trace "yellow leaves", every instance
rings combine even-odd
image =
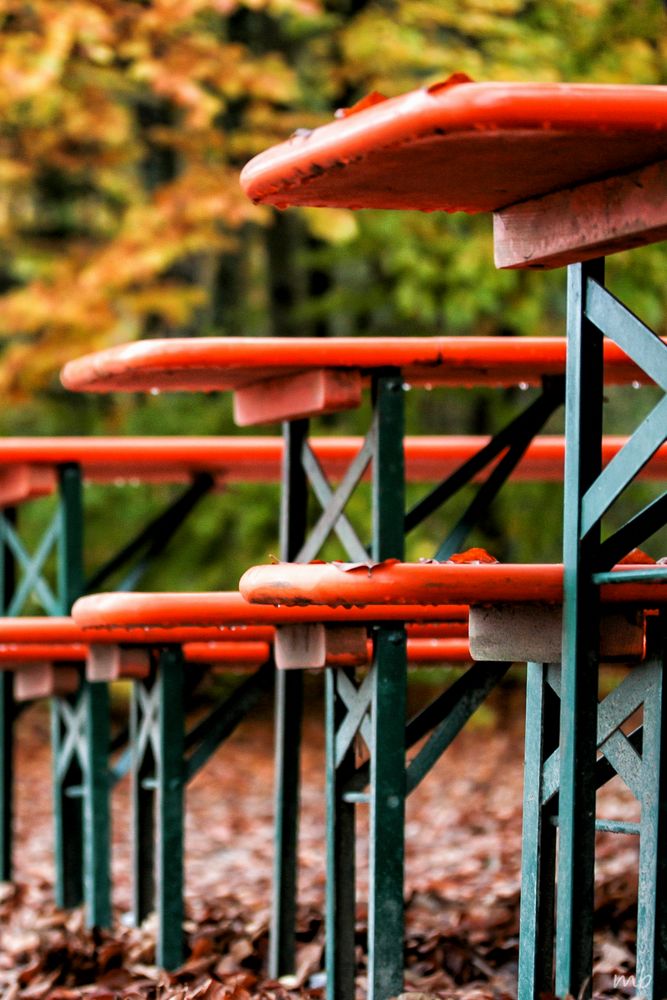
[[[312,236],[325,242],[336,245],[342,245],[350,242],[358,236],[359,229],[355,212],[340,209],[312,209],[306,208],[302,210],[308,230]]]
[[[36,19],[32,30],[19,32],[5,31],[0,56],[0,101],[2,105],[28,100],[46,92],[62,78],[68,60],[75,45],[80,43],[84,50],[98,51],[108,47],[112,40],[111,26],[107,17],[97,3],[71,2],[65,5],[43,0],[32,5]]]
[[[166,282],[162,282],[135,292],[131,292],[124,296],[124,305],[139,317],[149,314],[161,315],[169,324],[180,325],[186,323],[196,308],[205,304],[207,297],[205,290],[200,287]]]

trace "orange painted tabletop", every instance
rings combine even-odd
[[[545,375],[561,374],[565,371],[566,343],[565,338],[533,337],[296,338],[236,338],[206,337],[140,341],[97,352],[69,362],[62,371],[61,382],[69,390],[105,393],[113,391],[219,391],[240,389],[269,379],[322,370],[358,371],[365,375],[382,368],[399,368],[407,384],[425,386],[488,386],[537,385]],[[623,384],[646,381],[646,377],[615,344],[605,343],[606,384]]]
[[[667,158],[667,87],[611,84],[471,82],[458,73],[445,82],[340,114],[337,120],[311,131],[299,129],[289,140],[251,159],[241,174],[241,185],[251,200],[283,207],[295,205],[478,212],[492,211],[560,189],[620,173]]]
[[[393,606],[396,619],[401,617],[401,606],[437,605],[442,602],[477,604],[509,603],[514,602],[563,603],[563,568],[561,564],[442,563],[400,563],[394,559],[375,565],[334,563],[290,564],[251,567],[240,580],[240,591],[247,600],[265,607],[278,604],[283,610],[292,607],[319,609],[321,614],[334,609],[361,610],[371,604]],[[600,590],[604,602],[636,603],[650,606],[667,603],[667,581],[605,585]],[[619,575],[637,567],[626,565],[617,568]]]
[[[281,608],[248,604],[238,592],[214,592],[210,593],[113,593],[92,595],[81,598],[73,605],[72,616],[75,624],[88,631],[84,633],[88,641],[98,641],[98,634],[106,641],[126,641],[117,637],[133,629],[140,638],[143,632],[145,642],[150,642],[150,630],[157,629],[159,635],[168,634],[171,629],[181,630],[185,627],[209,627],[233,633],[238,627],[254,625],[277,625],[325,622],[343,624],[359,622],[393,620],[396,610],[384,604],[363,611],[340,608],[295,607]],[[468,621],[468,606],[441,604],[434,608],[417,607],[400,609],[411,621],[426,622]],[[0,620],[0,642],[4,636]]]
[[[180,627],[171,622],[167,627],[128,627],[100,628],[93,636],[71,617],[62,616],[0,617],[0,646],[15,644],[87,644],[91,642],[117,644],[164,644],[169,643],[242,641],[273,641],[274,629],[267,623],[234,623],[234,627],[221,627],[216,624],[203,625],[186,622]]]
[[[252,482],[279,482],[284,440],[276,436],[206,438],[180,437],[105,438],[0,438],[0,487],[4,470],[16,466],[56,469],[62,463],[74,462],[80,465],[85,479],[96,483],[186,481],[198,472],[209,472],[221,483]],[[488,436],[462,435],[405,436],[406,478],[414,482],[430,482],[445,476],[478,453],[492,439]],[[562,480],[565,441],[563,435],[543,435],[532,440],[513,477],[524,480]],[[334,478],[342,476],[363,445],[362,437],[313,437],[308,440],[325,471]],[[663,445],[641,473],[645,476],[658,479],[667,478],[667,445]],[[603,464],[607,463],[628,440],[620,435],[603,438]]]
[[[233,642],[187,642],[183,644],[183,654],[186,662],[207,665],[236,667],[251,665],[257,666],[268,661],[271,645],[264,641],[240,639]],[[0,645],[0,670],[19,670],[25,665],[43,662],[54,663],[84,663],[88,655],[88,646],[80,643],[12,643]],[[449,623],[449,629],[453,635],[407,638],[407,655],[410,663],[426,665],[447,662],[466,663],[471,661],[468,637],[456,635],[456,623]],[[372,656],[372,644],[369,640],[367,651],[369,662]]]
[[[149,643],[181,642],[187,662],[234,663],[265,662],[275,635],[275,627],[271,625],[240,625],[223,629],[206,625],[161,628],[154,625],[142,627],[85,628],[70,617],[27,617],[23,618],[0,618],[0,664],[14,665],[39,661],[85,661],[90,643],[141,645]],[[407,632],[416,658],[421,662],[435,661],[446,653],[461,660],[469,658],[467,608],[454,607],[442,610],[442,620],[408,624]]]
[[[184,658],[189,662],[198,663],[234,664],[257,663],[264,662],[269,658],[270,642],[240,638],[236,641],[184,642],[183,647]],[[13,667],[22,664],[40,662],[82,662],[86,660],[89,647],[85,643],[54,642],[50,643],[0,643],[0,664]]]

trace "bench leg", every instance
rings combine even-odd
[[[558,700],[548,683],[549,666],[530,662],[527,667],[525,753],[523,807],[521,896],[518,1000],[539,1000],[540,995],[552,992],[553,981],[554,909],[557,831],[554,822],[554,801],[544,803],[543,765],[558,743]]]
[[[275,694],[275,778],[274,801],[274,850],[271,929],[269,949],[269,975],[276,978],[294,971],[295,965],[295,926],[296,922],[298,813],[300,777],[299,773],[303,707],[303,676],[301,671],[277,671]]]
[[[154,737],[156,702],[155,678],[151,677],[145,681],[139,680],[133,684],[130,718],[132,821],[133,916],[135,926],[139,926],[154,909],[155,891],[154,862],[155,824],[154,820],[156,773],[156,757],[154,747]]]
[[[648,1000],[658,1000],[667,994],[667,696],[664,671],[665,655],[664,649],[660,661],[655,663],[653,683],[647,692],[644,704],[643,739],[641,775],[642,797],[641,806],[637,943],[636,992]]]
[[[69,697],[55,697],[51,699],[51,718],[53,765],[55,879],[55,895],[56,905],[62,908],[73,908],[83,901],[83,771],[81,763],[83,735],[85,724],[81,692]]]
[[[298,834],[300,779],[300,761],[303,713],[303,677],[300,671],[285,672],[277,671],[275,685],[275,735],[274,844],[272,902],[268,968],[270,976],[277,977],[294,972],[298,868]],[[302,452],[308,436],[309,420],[284,422],[282,429],[284,450],[281,476],[280,553],[284,561],[295,560],[306,536],[308,500],[307,480],[302,460]]]
[[[167,969],[176,968],[184,960],[183,929],[184,910],[183,897],[184,886],[183,865],[184,837],[184,752],[185,730],[183,654],[179,647],[171,647],[161,652],[156,683],[159,699],[158,733],[157,820],[157,914],[158,918],[157,963]]]
[[[81,694],[85,711],[84,822],[84,889],[87,926],[108,927],[111,922],[110,838],[111,833],[109,763],[110,728],[109,719],[110,710],[108,685],[84,682]]]
[[[341,747],[341,727],[347,715],[347,704],[341,697],[339,684],[348,681],[350,689],[354,688],[351,671],[338,671],[329,667],[325,675],[326,691],[326,779],[327,847],[326,939],[327,1000],[350,1000],[355,994],[355,932],[356,910],[355,885],[355,804],[345,798],[345,787],[355,770],[354,733],[348,734]]]
[[[393,627],[378,627],[375,633],[372,677],[369,845],[368,986],[369,1000],[385,1000],[402,992],[404,967],[404,824],[406,791],[405,746],[407,667],[405,629]],[[404,558],[405,486],[403,448],[404,426],[404,402],[403,381],[400,373],[387,373],[376,378],[372,386],[375,408],[375,448],[372,485],[373,507],[373,559]]]
[[[373,673],[374,678],[371,714],[372,738],[370,804],[368,955],[369,1000],[385,1000],[402,992],[404,969],[404,826],[406,789],[405,768],[405,724],[407,668],[405,633],[402,629],[379,627],[376,634]]]
[[[183,657],[179,647],[168,647],[161,652],[157,668],[149,679],[134,683],[131,719],[133,822],[134,918],[137,925],[155,910],[157,917],[156,963],[166,969],[176,968],[183,961],[183,897],[184,799],[185,779],[184,756],[185,726]]]
[[[13,874],[12,856],[13,826],[14,760],[14,730],[15,708],[13,693],[13,673],[4,671],[0,676],[0,847],[0,881],[10,881]]]

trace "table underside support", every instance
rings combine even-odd
[[[600,619],[599,587],[614,564],[666,523],[667,509],[665,494],[652,502],[602,541],[602,517],[667,437],[667,405],[664,397],[638,427],[620,453],[601,471],[603,384],[603,336],[611,337],[659,387],[667,390],[667,347],[604,288],[602,260],[570,266],[568,280],[568,349],[564,531],[563,670],[531,665],[529,672],[527,735],[527,765],[522,873],[522,924],[520,958],[520,1000],[533,1000],[543,992],[588,997],[592,989],[595,851],[595,829],[614,829],[616,825],[596,820],[596,789],[614,773],[619,773],[641,803],[639,915],[636,980],[647,1000],[664,996],[667,971],[663,860],[656,861],[655,847],[664,844],[666,802],[661,749],[664,741],[662,695],[663,637],[659,641],[660,652],[642,667],[635,667],[620,687],[598,705],[598,674]],[[619,726],[641,705],[645,706],[642,731],[629,738],[620,733]],[[554,687],[561,702],[556,749],[552,751],[555,727],[553,701]],[[558,822],[557,858],[551,824]],[[551,942],[555,891],[555,943]]]

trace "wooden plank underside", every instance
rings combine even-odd
[[[518,204],[494,213],[494,242],[496,266],[500,268],[555,268],[667,239],[667,161],[662,161],[624,175],[582,185]]]

